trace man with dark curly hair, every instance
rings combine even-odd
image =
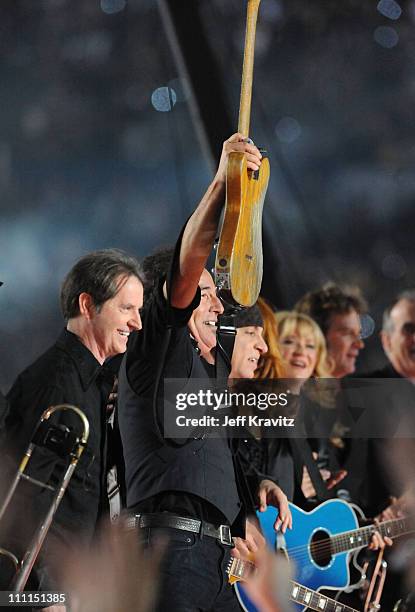
[[[307,293],[295,304],[295,310],[308,315],[318,323],[325,336],[329,355],[333,362],[333,370],[332,375],[338,379],[355,372],[356,366],[356,361],[360,351],[365,346],[361,337],[361,324],[360,317],[368,308],[357,287],[349,290],[343,289],[332,283],[328,283],[321,288]]]

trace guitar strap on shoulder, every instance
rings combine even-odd
[[[328,491],[325,483],[321,476],[319,469],[312,455],[311,448],[306,438],[289,438],[289,442],[291,447],[294,459],[295,465],[298,466],[297,475],[301,484],[302,476],[302,466],[306,467],[315,490],[319,501],[324,501],[332,497],[330,491]]]

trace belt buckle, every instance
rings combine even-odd
[[[229,526],[227,525],[220,525],[219,528],[219,539],[222,544],[232,547],[234,546],[231,535],[231,531]]]
[[[137,523],[136,516],[127,514],[123,522],[124,526],[127,531],[129,531],[133,530],[137,528]]]
[[[141,523],[140,525],[142,514],[135,514],[134,517],[134,527],[137,529],[141,528]]]

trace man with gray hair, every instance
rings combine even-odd
[[[396,415],[397,422],[402,419],[402,423],[396,423],[408,433],[413,427],[413,416],[415,412],[415,391],[414,387],[415,381],[415,289],[409,289],[400,293],[384,311],[381,338],[383,348],[389,362],[382,368],[369,374],[370,378],[406,379],[401,381],[397,380],[390,393],[391,398],[394,398],[394,404],[390,398],[388,408],[395,407],[400,411],[400,418]],[[399,518],[406,509],[408,492],[388,490],[391,503],[387,508],[383,507],[380,517],[384,520]]]
[[[384,312],[381,336],[382,344],[386,355],[390,363],[387,366],[377,373],[377,377],[390,377],[401,376],[415,382],[415,288],[401,292],[388,308]]]
[[[60,404],[72,404],[81,409],[89,421],[90,431],[88,443],[56,514],[31,587],[42,590],[53,589],[62,560],[58,548],[67,550],[80,545],[88,546],[93,538],[98,522],[109,506],[106,490],[106,482],[110,444],[108,437],[108,399],[114,384],[114,374],[106,363],[109,358],[125,352],[130,333],[141,328],[140,310],[143,305],[143,286],[141,269],[136,259],[117,249],[106,249],[87,254],[76,263],[66,276],[61,289],[61,307],[66,326],[54,345],[18,376],[8,395],[10,409],[6,421],[6,443],[13,457],[20,458],[27,447],[39,418],[48,407]],[[45,448],[34,456],[30,464],[30,475],[44,482],[56,477],[56,470],[62,470],[65,460]],[[25,508],[30,507],[30,517],[43,518],[49,505],[46,492],[33,487],[25,493]],[[59,422],[70,428],[79,427],[78,418],[65,412]],[[17,545],[24,550],[26,543],[20,531]]]
[[[389,362],[385,366],[368,374],[365,378],[378,379],[391,379],[383,382],[382,391],[376,406],[377,412],[392,415],[391,438],[373,438],[360,442],[360,447],[355,450],[355,461],[363,475],[362,465],[366,467],[366,473],[361,482],[362,497],[381,521],[396,519],[413,512],[414,488],[412,483],[405,481],[404,466],[397,459],[402,448],[407,448],[408,437],[414,429],[415,397],[415,289],[409,289],[400,293],[384,311],[382,329],[380,336],[383,348]],[[382,608],[390,609],[404,591],[403,573],[392,564],[388,571],[388,588],[382,596]],[[401,437],[392,433],[394,427],[405,434]],[[395,552],[395,559],[403,554],[399,550]],[[413,462],[413,457],[405,457],[409,463]]]

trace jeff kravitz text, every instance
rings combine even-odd
[[[220,416],[204,415],[198,418],[192,417],[187,417],[183,414],[176,417],[176,425],[180,427],[295,427],[295,419],[284,416],[273,417],[260,417],[257,415],[239,415],[235,417],[231,417],[227,415]]]

